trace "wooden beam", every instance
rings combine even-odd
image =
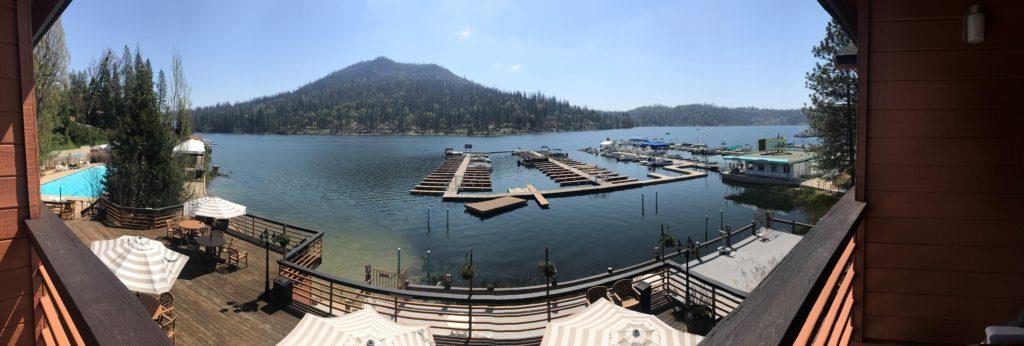
[[[33,45],[39,42],[44,35],[55,22],[71,2],[71,0],[32,0],[31,6],[32,32],[32,39]]]

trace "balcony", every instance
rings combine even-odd
[[[112,273],[68,228],[55,214],[43,212],[40,218],[26,221],[30,235],[32,260],[29,269],[32,273],[33,311],[35,332],[22,337],[34,337],[35,343],[50,345],[125,345],[130,344],[169,345],[170,341],[159,327],[150,319],[141,303]]]
[[[848,192],[821,220],[759,286],[730,314],[725,317],[708,333],[705,343],[715,345],[804,344],[848,344],[853,334],[854,289],[857,291],[853,264],[857,260],[855,234],[866,204],[855,200],[853,192]]]

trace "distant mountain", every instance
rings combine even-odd
[[[572,105],[566,101],[536,93],[507,92],[481,85],[458,76],[443,67],[433,64],[405,64],[381,57],[370,61],[359,62],[292,91],[234,104],[223,104],[196,108],[193,113],[196,130],[202,132],[310,134],[466,134],[477,135],[534,132],[586,130],[633,127],[630,115],[619,112],[602,112]]]
[[[726,126],[749,125],[791,125],[806,124],[807,120],[800,109],[766,109],[750,107],[733,108],[717,106],[710,104],[690,104],[672,107],[657,105],[640,107],[626,112],[631,116],[637,126]]]

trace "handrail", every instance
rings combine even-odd
[[[170,341],[146,311],[142,304],[82,242],[65,224],[52,213],[41,213],[40,218],[26,221],[34,251],[41,267],[40,279],[48,279],[57,294],[49,297],[48,306],[56,308],[50,316],[67,316],[59,319],[63,325],[73,327],[85,344],[114,345],[132,344],[169,345]]]
[[[831,294],[832,288],[826,286],[829,277],[840,260],[855,232],[866,204],[855,200],[854,192],[850,191],[843,196],[821,220],[790,252],[733,313],[727,316],[709,332],[704,341],[709,344],[734,344],[738,345],[761,344],[792,344],[795,340],[821,294]]]

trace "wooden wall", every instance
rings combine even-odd
[[[32,248],[23,219],[39,215],[39,181],[38,177],[35,130],[35,106],[31,60],[32,45],[31,13],[31,4],[29,0],[0,0],[0,284],[0,344],[33,344],[33,302],[30,264]]]
[[[861,107],[859,113],[863,133],[859,196],[868,203],[865,220],[858,236],[859,250],[857,290],[858,301],[855,314],[856,338],[865,341],[976,343],[983,340],[985,326],[1006,322],[1024,309],[1024,1],[981,1],[987,16],[985,43],[970,45],[963,41],[963,17],[969,5],[980,1],[951,0],[859,0],[858,34]]]

